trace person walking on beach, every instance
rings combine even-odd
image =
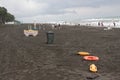
[[[58,23],[58,29],[62,28],[61,27],[60,23],[59,25]]]
[[[113,22],[114,27],[117,25],[115,24],[117,23]]]
[[[98,22],[98,26],[100,26],[100,22]]]
[[[103,23],[104,22],[101,22],[101,26],[104,26]]]

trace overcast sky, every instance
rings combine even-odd
[[[0,6],[7,8],[8,12],[13,13],[11,14],[15,15],[16,19],[21,21],[24,22],[35,22],[33,21],[40,22],[45,22],[62,21],[70,21],[83,18],[90,18],[103,17],[116,16],[120,16],[120,0],[0,0]]]

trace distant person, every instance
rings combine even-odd
[[[100,26],[100,22],[98,22],[98,26]]]
[[[113,22],[113,25],[116,26],[116,24],[117,23]]]
[[[61,25],[59,23],[58,26],[59,30],[61,27]]]
[[[55,29],[55,25],[52,25],[52,29]]]
[[[57,29],[57,25],[55,23],[54,28]]]
[[[77,25],[80,26],[80,24]]]
[[[101,26],[104,26],[103,22],[101,22]]]

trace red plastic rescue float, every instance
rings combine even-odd
[[[95,61],[99,60],[99,57],[95,56],[84,56],[83,58],[86,60]]]

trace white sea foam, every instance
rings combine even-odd
[[[106,18],[92,19],[84,19],[79,22],[76,23],[80,23],[78,24],[82,25],[94,26],[98,26],[99,21],[101,23],[103,23],[103,26],[106,27],[111,27],[120,28],[120,17],[117,18]],[[115,24],[116,25],[113,24],[114,22]]]
[[[102,22],[104,27],[109,27],[120,28],[120,17],[110,17],[108,18],[96,18],[88,19],[84,19],[69,21],[64,21],[52,22],[48,22],[51,23],[55,24],[68,25],[79,25],[77,24],[88,26],[100,27],[102,26],[98,26],[99,21],[101,24]],[[115,24],[116,25],[113,24],[114,22]]]

